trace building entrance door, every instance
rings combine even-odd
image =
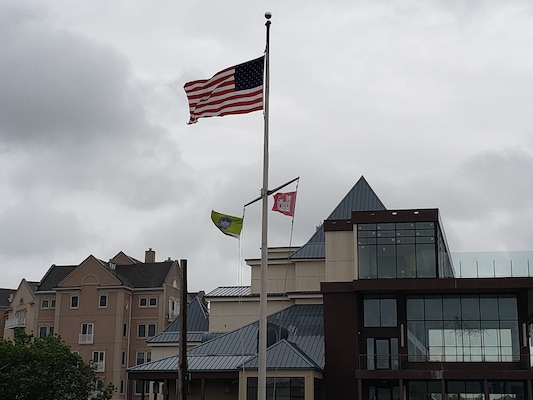
[[[397,381],[381,381],[377,382],[369,383],[365,391],[364,400],[400,400],[400,391],[399,386]]]

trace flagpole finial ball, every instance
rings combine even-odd
[[[271,12],[270,11],[266,11],[268,12],[265,12],[265,17],[266,19],[270,19],[272,16]]]

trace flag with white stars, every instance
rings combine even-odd
[[[184,88],[189,102],[190,116],[189,125],[197,122],[198,118],[216,116],[247,113],[263,109],[263,91],[264,55],[262,57],[222,70],[209,79],[192,81],[185,84]]]

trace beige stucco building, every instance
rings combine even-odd
[[[57,334],[76,352],[84,359],[93,363],[98,376],[107,384],[112,383],[117,389],[114,399],[126,398],[128,389],[126,383],[126,368],[151,360],[151,350],[146,343],[147,339],[162,331],[177,316],[179,308],[179,263],[170,259],[162,262],[155,262],[155,252],[151,249],[145,252],[144,263],[132,258],[121,252],[107,262],[99,259],[91,255],[78,265],[68,266],[52,265],[39,284],[35,292],[34,311],[32,317],[33,331],[35,335]]]

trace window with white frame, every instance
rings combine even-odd
[[[81,331],[79,335],[79,344],[92,344],[94,339],[94,323],[82,323],[81,326]]]
[[[146,307],[156,307],[157,305],[157,297],[140,297],[139,300],[139,307],[143,308]]]
[[[79,296],[75,295],[72,295],[70,299],[70,308],[77,309],[79,306]]]
[[[44,309],[48,309],[49,307],[49,301],[48,299],[45,299],[41,300],[41,308]]]
[[[40,338],[44,338],[48,336],[50,336],[54,334],[54,327],[52,326],[40,326],[39,329],[39,336]]]
[[[105,351],[93,351],[92,361],[92,365],[96,373],[97,372],[105,372]]]
[[[101,294],[99,297],[99,308],[106,308],[107,306],[107,301],[108,299],[107,294]]]
[[[142,338],[155,336],[156,332],[156,325],[154,324],[139,324],[138,327],[138,338]]]
[[[140,351],[136,353],[136,365],[138,365],[142,364],[146,362],[150,362],[151,360],[151,352],[149,351]]]

